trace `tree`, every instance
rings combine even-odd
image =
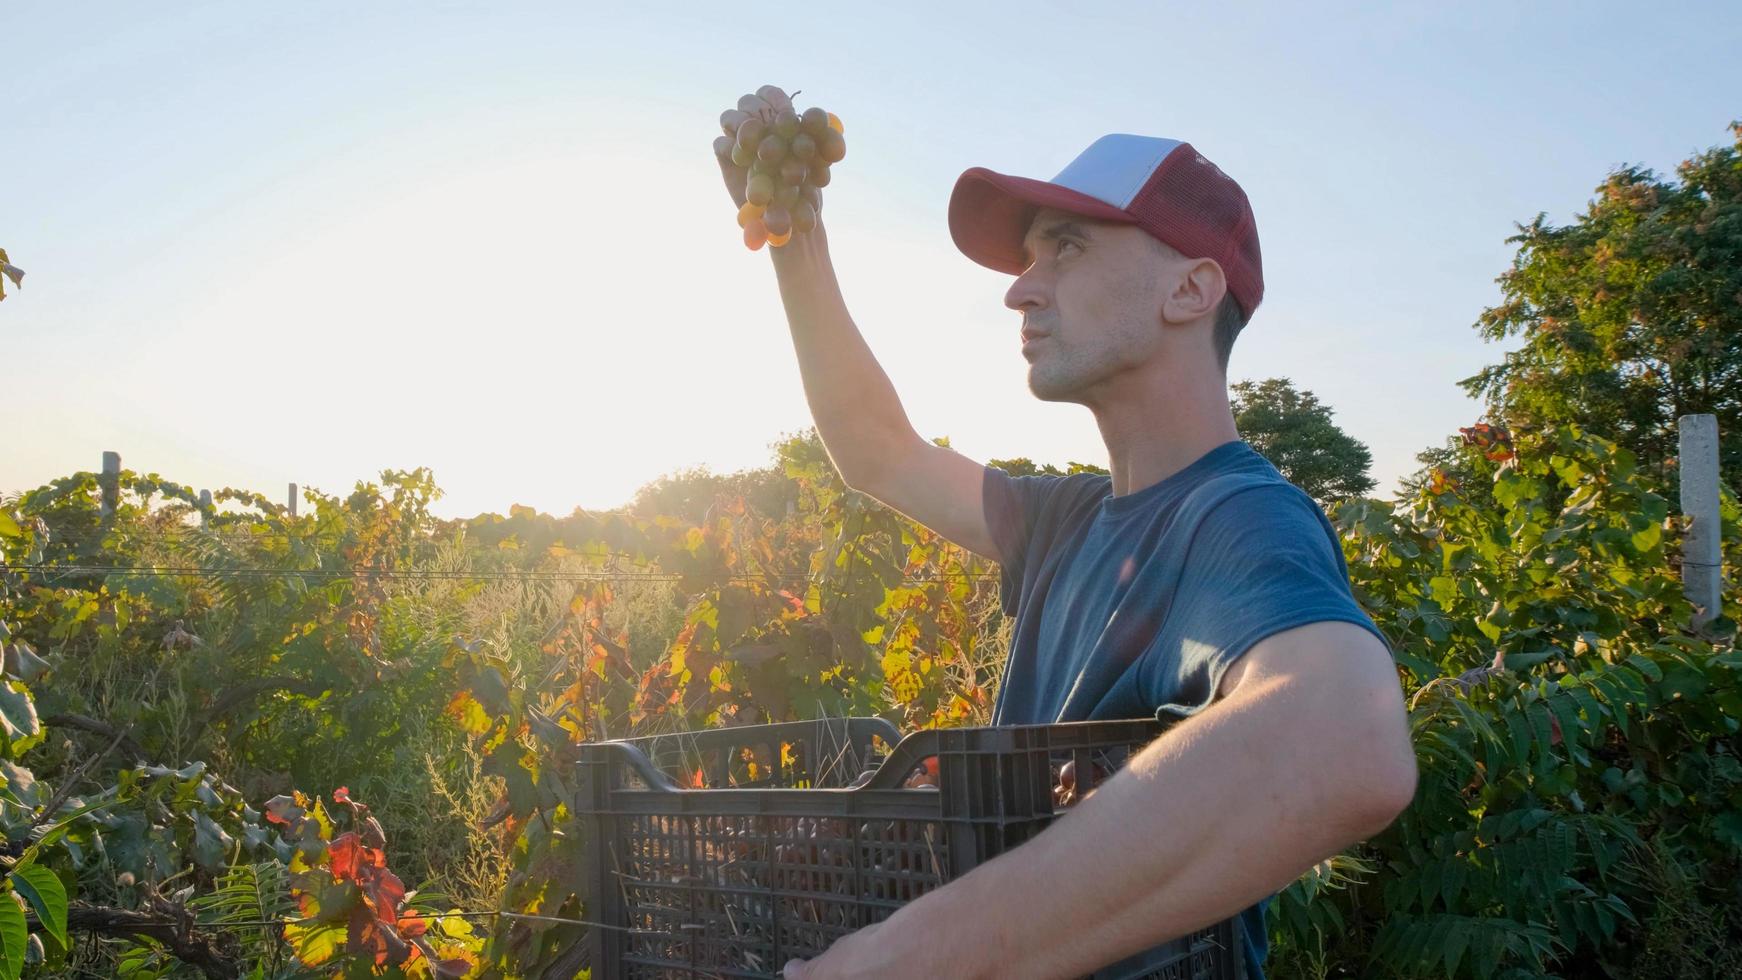
[[[704,466],[690,468],[663,475],[639,488],[625,511],[638,517],[648,518],[664,515],[695,523],[701,523],[709,511],[722,498],[743,497],[748,505],[765,516],[778,518],[785,515],[796,497],[787,478],[771,467],[743,470],[728,474],[716,474]]]
[[[796,509],[798,495],[795,485],[777,463],[782,446],[805,445],[825,459],[826,454],[815,428],[784,436],[768,447],[776,454],[776,464],[723,474],[712,473],[706,466],[689,468],[662,475],[639,488],[624,511],[635,516],[649,518],[662,515],[700,524],[719,500],[742,497],[747,505],[763,516],[780,520]]]
[[[1367,473],[1371,463],[1370,449],[1335,425],[1330,408],[1320,403],[1312,392],[1297,390],[1287,378],[1272,378],[1260,382],[1244,381],[1233,384],[1231,405],[1238,429],[1249,444],[1272,463],[1291,482],[1323,504],[1364,495],[1373,489],[1375,482]]]
[[[1487,423],[1478,423],[1472,427],[1460,428],[1458,436],[1447,438],[1441,446],[1431,447],[1415,455],[1421,466],[1414,474],[1401,478],[1396,500],[1402,504],[1417,499],[1424,493],[1440,494],[1449,491],[1455,492],[1465,501],[1480,508],[1491,510],[1499,506],[1492,493],[1492,477],[1482,470],[1478,461],[1501,462],[1511,457],[1514,450],[1510,431]]]
[[[1067,464],[1066,468],[1062,469],[1052,464],[1037,464],[1027,457],[1017,457],[1009,459],[994,459],[988,461],[988,465],[1001,469],[1013,476],[1029,476],[1038,475],[1063,476],[1086,472],[1108,476],[1108,470],[1097,465],[1073,461]]]
[[[1678,166],[1679,184],[1637,167],[1619,168],[1600,185],[1586,211],[1565,227],[1549,226],[1541,214],[1509,241],[1519,245],[1512,268],[1500,277],[1504,302],[1484,312],[1475,327],[1489,341],[1520,337],[1524,345],[1462,384],[1472,395],[1486,399],[1491,419],[1521,433],[1566,421],[1612,439],[1633,452],[1647,469],[1671,477],[1677,448],[1676,418],[1689,413],[1713,413],[1719,418],[1721,466],[1728,482],[1742,477],[1742,177],[1742,123],[1732,123],[1733,145],[1715,147]]]
[[[1291,481],[1319,501],[1326,503],[1366,494],[1376,483],[1366,474],[1372,459],[1366,446],[1344,433],[1332,420],[1330,408],[1321,404],[1313,393],[1297,391],[1288,379],[1269,379],[1262,382],[1243,381],[1232,385],[1231,407],[1238,427],[1247,442]],[[1109,470],[1098,465],[1072,461],[1064,469],[1050,463],[1038,464],[1026,457],[988,460],[988,464],[1015,476],[1047,475],[1062,476],[1085,472],[1106,475]]]

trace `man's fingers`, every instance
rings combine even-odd
[[[782,980],[804,980],[806,969],[804,961],[792,960],[784,966],[781,974]]]
[[[745,187],[747,178],[745,169],[737,166],[728,161],[715,156],[721,170],[723,180],[731,197],[736,205],[741,209],[746,201]]]

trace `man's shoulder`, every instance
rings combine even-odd
[[[1203,562],[1243,564],[1285,554],[1295,555],[1316,566],[1321,562],[1340,563],[1341,547],[1335,527],[1319,504],[1311,496],[1279,475],[1234,474],[1217,478],[1199,490],[1200,498],[1191,505],[1189,562],[1196,565]]]
[[[1253,467],[1214,475],[1192,490],[1187,504],[1205,518],[1236,522],[1257,515],[1271,515],[1312,518],[1314,523],[1324,518],[1324,512],[1317,502],[1273,468]]]
[[[998,467],[986,465],[983,478],[988,490],[994,489],[1026,501],[1031,506],[1043,507],[1050,504],[1081,504],[1100,500],[1111,492],[1111,478],[1105,473],[1081,472],[1064,475],[1050,474],[1033,474],[1013,475]]]

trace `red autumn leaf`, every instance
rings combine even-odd
[[[336,879],[345,880],[356,880],[359,872],[363,849],[357,835],[352,832],[347,832],[331,842],[328,849],[331,872]]]
[[[351,912],[348,923],[347,948],[352,954],[372,957],[376,965],[398,964],[404,962],[409,956],[411,949],[392,926],[379,921],[367,908],[359,907]]]
[[[438,961],[435,965],[435,969],[439,977],[446,978],[460,978],[466,976],[475,964],[463,959],[455,958]]]
[[[363,822],[362,841],[365,846],[377,850],[384,849],[386,845],[383,827],[374,816],[367,816]]]
[[[269,822],[288,826],[292,826],[303,818],[306,812],[291,795],[279,795],[265,803],[265,814]]]
[[[349,804],[353,801],[351,801],[347,787],[341,786],[334,791],[333,796],[335,803],[344,804]]]
[[[381,867],[364,887],[365,893],[374,907],[378,917],[389,924],[397,924],[400,907],[405,898],[406,889],[402,881],[395,874]]]

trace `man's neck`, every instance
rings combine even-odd
[[[1091,405],[1108,451],[1114,496],[1123,496],[1152,486],[1184,469],[1216,447],[1240,438],[1229,403],[1224,372],[1198,372],[1196,377],[1183,371],[1152,378],[1118,398]]]

